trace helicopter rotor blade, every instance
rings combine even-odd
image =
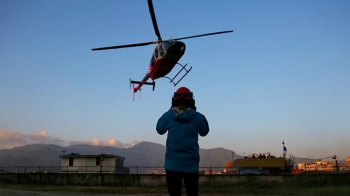
[[[161,41],[162,40],[158,27],[155,14],[153,6],[152,0],[148,0],[148,4],[150,13],[152,19],[153,27],[154,25],[155,34],[157,35],[158,39],[158,41]]]
[[[152,44],[156,44],[159,42],[157,41],[153,41],[151,42],[146,42],[142,43],[130,44],[125,45],[111,46],[107,47],[95,48],[91,49],[94,50],[92,51],[101,50],[115,49],[124,48],[133,47],[144,46]]]
[[[206,36],[214,35],[218,34],[229,33],[233,32],[233,30],[228,30],[230,31],[224,31],[211,33],[203,34],[192,36],[185,37],[173,39],[174,40],[181,40],[186,39],[199,37]]]

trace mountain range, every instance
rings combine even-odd
[[[77,144],[66,147],[50,144],[37,144],[27,145],[10,149],[6,149],[0,150],[0,166],[3,167],[26,166],[26,167],[39,166],[45,167],[52,166],[61,166],[61,160],[58,156],[71,153],[76,153],[84,155],[112,154],[120,156],[125,158],[124,163],[125,166],[163,167],[164,163],[166,147],[160,144],[145,141],[128,148],[120,148],[105,146],[97,146],[82,144]],[[221,148],[214,148],[212,149],[200,149],[200,167],[225,167],[225,163],[237,159],[244,157],[236,154],[232,150]],[[294,163],[303,162],[313,162],[313,159],[305,159],[293,157]]]

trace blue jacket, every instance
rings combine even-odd
[[[198,135],[202,136],[206,136],[209,131],[209,126],[207,121],[204,115],[191,109],[185,110],[181,110],[175,107],[170,109],[165,113],[161,116],[157,123],[156,129],[159,134],[164,135],[168,130],[168,134],[166,144],[165,169],[173,171],[194,173],[199,171],[199,163],[200,159],[199,152]]]

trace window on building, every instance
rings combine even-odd
[[[101,157],[96,157],[96,165],[100,165],[101,161]]]
[[[73,166],[73,158],[69,158],[69,166]]]

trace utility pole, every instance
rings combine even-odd
[[[100,160],[100,175],[102,172],[102,153],[101,151]]]
[[[282,145],[283,143],[283,157],[284,159],[286,154],[285,149],[285,145],[284,147],[285,143],[283,139]]]
[[[284,139],[282,143],[283,145],[283,151],[284,165],[284,171],[288,170],[287,169],[286,153],[286,147],[284,146],[285,144]]]

